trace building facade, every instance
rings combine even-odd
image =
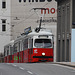
[[[10,12],[11,8],[11,0],[0,0],[0,53],[3,53],[4,51],[4,45],[8,44],[10,42],[11,38],[11,19],[10,18],[11,14],[11,10]]]
[[[57,6],[58,11],[57,18],[58,19],[57,26],[57,61],[59,62],[63,62],[68,61],[71,62],[69,61],[74,62],[75,62],[75,46],[74,48],[75,39],[74,41],[75,37],[74,39],[75,35],[74,37],[75,29],[75,0],[56,0],[58,3],[58,8]]]

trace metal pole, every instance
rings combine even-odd
[[[39,31],[40,31],[41,27],[42,17],[40,19]]]

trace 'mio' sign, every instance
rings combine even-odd
[[[54,8],[48,9],[50,8],[44,8],[42,9],[41,10],[41,14],[43,14],[44,12],[44,14],[48,13],[49,14],[53,14],[58,11]]]

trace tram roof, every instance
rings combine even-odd
[[[36,32],[34,28],[32,31],[32,32],[26,35],[23,35],[17,38],[16,41],[20,40],[27,37],[27,38],[30,37],[41,35],[46,35],[53,36],[52,32],[50,31],[52,30],[46,30],[42,29],[41,28],[39,32]]]
[[[41,29],[39,32],[35,32],[35,30],[33,30],[30,34],[29,32],[28,36],[32,36],[41,35],[52,35],[52,32],[49,30],[45,30]]]

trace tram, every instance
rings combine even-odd
[[[4,46],[4,62],[7,63],[13,63],[14,61],[13,57],[14,59],[13,52],[14,41],[13,39],[10,43]]]
[[[12,48],[11,50],[11,45],[10,44],[6,46],[5,46],[4,50],[5,54],[4,52],[5,55],[5,59],[4,57],[5,61],[5,62],[12,63],[20,63],[35,62],[53,62],[53,49],[54,43],[53,45],[54,39],[53,41],[53,36],[52,32],[49,31],[45,29],[40,29],[39,31],[37,30],[33,30],[32,32],[30,31],[31,32],[23,35],[22,35],[19,37],[13,42]]]

